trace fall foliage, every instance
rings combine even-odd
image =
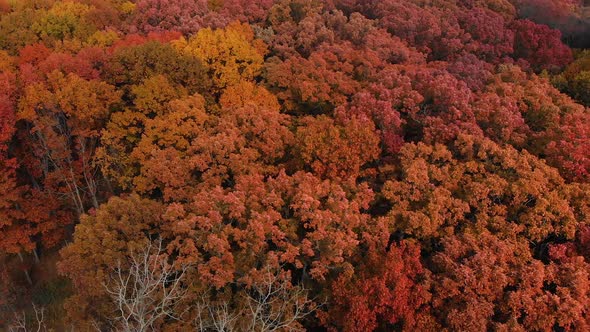
[[[584,331],[590,330],[590,52],[590,7],[582,0],[0,0],[0,330],[89,331]]]

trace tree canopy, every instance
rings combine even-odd
[[[165,331],[584,331],[590,330],[590,81],[589,7],[578,0],[61,0],[0,0],[0,310],[0,330],[40,330]]]

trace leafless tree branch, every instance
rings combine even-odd
[[[174,310],[175,304],[185,296],[187,290],[181,286],[188,266],[182,267],[178,270],[168,263],[162,247],[162,241],[158,240],[155,245],[151,243],[143,250],[130,255],[130,266],[126,269],[120,261],[112,271],[110,283],[104,285],[115,306],[115,313],[112,324],[117,331],[134,332],[153,331],[157,322],[163,318],[178,319]]]
[[[33,302],[32,306],[34,315],[29,325],[25,311],[19,312],[21,313],[15,312],[14,314],[14,318],[11,325],[7,328],[9,332],[40,332],[47,331],[45,320],[45,307],[38,308]]]
[[[263,279],[248,288],[244,288],[246,295],[245,308],[232,308],[226,300],[215,304],[208,302],[204,295],[197,305],[197,313],[194,321],[198,332],[209,332],[214,331],[218,332],[249,331],[263,332],[284,331],[302,331],[299,321],[315,311],[319,307],[313,300],[308,297],[308,291],[300,286],[293,286],[290,282],[280,275],[280,269],[274,270],[267,268]]]

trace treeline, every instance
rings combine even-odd
[[[575,0],[134,0],[0,0],[0,291],[0,327],[8,330],[107,331],[395,331],[588,331],[590,327],[590,52],[568,46],[584,46],[589,11]]]

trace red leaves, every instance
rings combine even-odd
[[[9,5],[8,0],[0,0],[0,11],[1,13],[5,13],[10,12],[10,3]]]
[[[540,25],[528,20],[516,20],[510,25],[515,33],[514,46],[515,44],[514,54],[516,58],[524,59],[536,70],[547,69],[553,71],[560,69],[572,61],[572,54],[570,49],[561,42],[561,33],[544,25]]]
[[[114,51],[120,48],[127,47],[137,46],[153,41],[161,43],[167,43],[171,41],[179,39],[182,35],[181,33],[176,31],[164,30],[165,31],[151,32],[147,33],[147,35],[133,34],[128,34],[122,39],[115,42],[110,49]]]
[[[513,48],[514,36],[512,31],[506,28],[504,19],[501,15],[486,9],[477,7],[462,12],[459,17],[460,26],[471,35],[472,40],[467,47],[472,49],[473,54],[476,54],[479,58],[488,62],[495,63],[499,62],[505,57],[510,56],[513,52]]]
[[[192,0],[177,1],[161,0],[143,0],[138,2],[134,11],[133,19],[133,23],[130,27],[133,32],[139,31],[144,32],[176,30],[186,34],[195,32],[199,29],[203,27],[202,17],[207,11],[207,0],[201,0],[196,1]]]
[[[15,131],[15,125],[16,119],[14,106],[15,108],[16,76],[9,70],[0,72],[0,148],[0,162],[5,161],[7,157],[6,154],[9,143]]]
[[[268,69],[267,79],[275,89],[280,89],[277,94],[280,99],[284,100],[288,107],[294,109],[297,104],[309,105],[313,109],[323,109],[341,105],[361,86],[352,77],[356,70],[355,65],[350,57],[354,56],[348,48],[332,47],[327,47],[310,55],[308,59],[298,56],[291,57],[285,62],[268,63]]]
[[[342,275],[332,285],[334,306],[329,313],[332,317],[332,321],[337,324],[338,330],[349,331],[371,331],[388,326],[398,326],[404,329],[412,329],[420,327],[420,309],[431,299],[426,284],[421,282],[427,274],[420,261],[420,247],[412,243],[403,241],[400,245],[394,244],[384,252],[382,248],[372,248],[359,270],[353,275]]]
[[[415,46],[419,50],[428,55],[429,59],[444,59],[460,53],[468,40],[468,37],[460,27],[456,16],[451,12],[444,8],[428,7],[423,7],[414,3],[396,0],[379,1],[375,9],[376,14],[380,19],[380,24],[384,27],[391,33],[407,41],[411,46]]]
[[[132,24],[128,27],[133,32],[157,32],[171,30],[175,30],[187,35],[195,33],[200,29],[208,27],[221,28],[233,21],[238,20],[242,22],[259,22],[264,21],[273,2],[272,0],[263,0],[254,2],[242,0],[227,0],[218,2],[203,0],[183,0],[179,1],[161,0],[142,0],[137,2],[132,18]]]
[[[16,181],[16,170],[18,165],[17,160],[13,159],[9,154],[9,146],[16,130],[15,124],[16,122],[15,110],[16,76],[7,68],[0,67],[0,185],[0,250],[4,252],[17,253],[23,250],[28,251],[32,249],[33,245],[31,237],[34,233],[30,226],[22,222],[23,216],[22,212],[17,210],[17,205],[22,193],[22,188],[19,188]]]

